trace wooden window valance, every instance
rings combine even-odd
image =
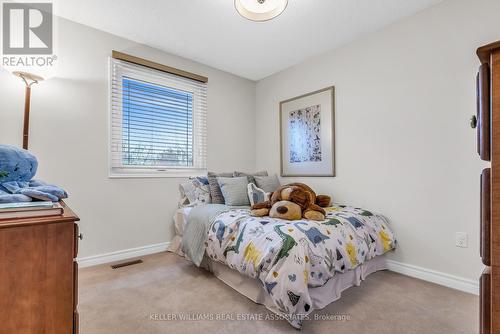
[[[113,50],[112,53],[112,58],[125,61],[157,70],[189,79],[204,83],[208,83],[208,78],[204,76],[198,75],[193,73],[178,69],[168,66],[154,62],[141,58]]]

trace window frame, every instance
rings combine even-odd
[[[142,65],[128,62],[125,60],[110,57],[109,62],[108,85],[108,176],[110,179],[119,178],[182,178],[192,176],[201,176],[206,175],[207,170],[206,165],[206,117],[205,120],[205,129],[198,129],[204,125],[197,123],[197,114],[202,103],[200,94],[194,90],[190,90],[185,87],[174,87],[163,82],[157,77],[148,76],[146,71],[155,71],[160,75],[164,74],[186,79],[185,77],[172,73],[164,73],[160,70]],[[148,84],[157,85],[180,91],[191,93],[193,100],[192,104],[193,108],[192,113],[192,136],[193,166],[187,166],[183,167],[175,166],[129,166],[121,164],[120,168],[114,165],[113,157],[120,154],[120,162],[123,158],[122,153],[118,153],[113,151],[113,145],[117,143],[113,139],[113,134],[117,134],[113,127],[113,85],[113,75],[114,61],[125,62],[129,66],[144,67],[145,72],[141,74],[135,73],[129,73],[121,68],[118,69],[119,76],[119,80],[122,81],[124,77],[134,80],[142,81]],[[198,136],[204,136],[205,158],[200,158],[199,150],[198,143]],[[123,97],[114,101],[116,106],[117,101],[119,106],[120,114],[120,123],[123,123]],[[204,162],[204,166],[199,168],[198,164],[200,161]],[[121,146],[118,150],[121,152],[121,147],[123,147],[123,142],[121,138],[120,142]],[[122,128],[119,133],[119,137],[122,138]],[[208,110],[205,110],[205,117]]]

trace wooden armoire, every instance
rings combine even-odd
[[[477,79],[477,116],[472,119],[472,126],[477,128],[478,152],[481,159],[487,161],[491,161],[491,166],[483,170],[481,177],[481,216],[480,255],[486,268],[480,280],[480,334],[500,334],[500,41],[478,48],[477,53],[481,63]]]

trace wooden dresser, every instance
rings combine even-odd
[[[486,268],[480,279],[480,334],[500,334],[500,41],[480,48],[476,51],[481,63],[477,79],[477,116],[472,122],[473,126],[477,125],[478,145],[478,152],[481,159],[487,161],[491,161],[491,167],[484,169],[481,175],[481,215],[480,255]]]
[[[75,259],[77,255],[79,234],[76,222],[80,220],[65,203],[61,202],[64,209],[64,214],[60,216],[11,220],[0,220],[0,334],[67,334],[78,333],[77,291],[78,281],[78,267]]]

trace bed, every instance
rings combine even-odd
[[[384,254],[396,248],[397,242],[385,216],[359,208],[337,205],[327,208],[325,221],[317,222],[308,220],[290,221],[265,217],[252,217],[249,208],[232,208],[222,205],[208,204],[192,208],[178,209],[174,217],[176,235],[170,246],[170,250],[188,258],[196,265],[208,270],[225,283],[255,302],[263,305],[277,315],[286,320],[294,327],[300,329],[304,320],[310,319],[312,310],[320,309],[340,298],[341,292],[350,287],[357,286],[370,274],[387,268]]]

